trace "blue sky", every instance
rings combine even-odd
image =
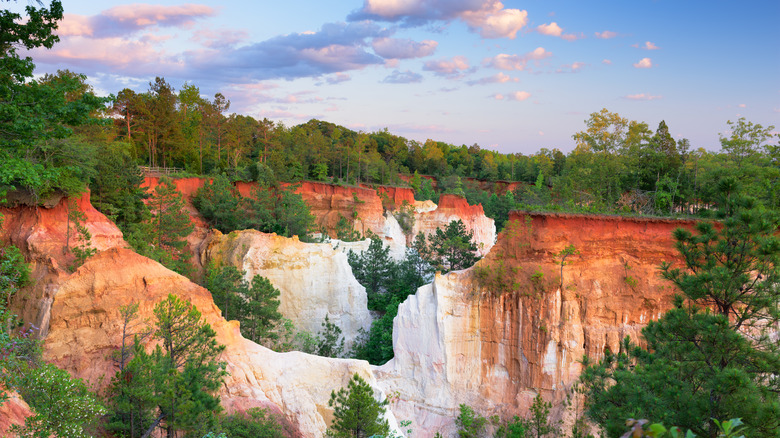
[[[728,122],[742,116],[755,123],[780,126],[780,11],[779,1],[585,1],[405,0],[234,1],[185,3],[168,1],[146,4],[106,0],[102,2],[63,0],[66,16],[60,26],[61,42],[50,51],[34,51],[39,74],[65,68],[86,74],[98,92],[115,93],[126,86],[143,92],[155,76],[162,76],[178,90],[186,80],[198,86],[205,97],[221,91],[232,103],[230,111],[294,125],[315,117],[366,132],[384,129],[422,142],[429,138],[457,144],[475,144],[504,152],[532,153],[543,147],[568,151],[575,147],[571,135],[582,129],[589,114],[606,108],[629,119],[647,122],[653,131],[663,118],[674,136],[689,138],[694,148],[717,149]],[[23,8],[24,1],[4,7]]]

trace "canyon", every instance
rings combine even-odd
[[[228,347],[222,357],[230,373],[221,391],[223,405],[230,412],[263,405],[280,415],[290,436],[321,436],[333,415],[327,403],[331,390],[344,386],[353,373],[360,373],[382,397],[390,396],[389,421],[411,420],[414,436],[431,437],[437,432],[452,433],[459,403],[466,403],[483,415],[524,415],[537,393],[554,402],[556,419],[571,415],[562,405],[582,368],[581,357],[599,358],[607,348],[616,351],[623,336],[636,338],[643,326],[669,308],[674,290],[658,276],[657,267],[662,261],[677,261],[670,231],[678,227],[692,227],[692,222],[655,219],[514,212],[498,238],[492,220],[484,216],[481,206],[470,206],[458,196],[442,195],[438,204],[415,202],[409,188],[351,188],[307,181],[296,188],[310,206],[319,227],[331,232],[341,217],[354,218],[355,230],[375,233],[398,254],[417,232],[429,233],[457,218],[473,233],[485,257],[472,268],[437,276],[402,303],[392,329],[395,358],[379,368],[358,360],[322,358],[298,352],[276,353],[242,338],[236,322],[223,320],[207,289],[127,249],[120,230],[90,205],[88,193],[75,200],[63,200],[53,208],[20,207],[0,210],[5,217],[0,240],[20,246],[33,271],[33,285],[21,291],[12,308],[41,329],[46,359],[95,385],[105,384],[115,370],[108,356],[118,345],[119,306],[136,301],[141,317],[150,317],[154,304],[172,292],[189,299],[215,329],[218,341]],[[366,242],[303,243],[299,240],[248,230],[225,235],[212,231],[188,202],[188,210],[197,228],[188,239],[195,264],[226,263],[269,278],[281,291],[281,311],[309,329],[318,328],[326,313],[344,329],[349,339],[372,320],[365,307],[365,289],[356,282],[345,259],[344,249],[365,250]],[[86,224],[98,253],[72,272],[67,269],[72,257],[63,250],[67,217],[67,202],[74,202],[87,217]],[[406,203],[414,210],[414,227],[405,234],[394,216]],[[187,200],[203,183],[203,179],[175,179],[177,187]],[[577,252],[563,260],[559,254],[571,244]],[[244,196],[251,194],[251,184],[236,188]],[[147,188],[158,182],[147,178]]]

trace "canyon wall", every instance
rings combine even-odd
[[[428,202],[417,204],[420,208],[416,211],[412,237],[421,232],[426,235],[434,233],[437,228],[445,228],[451,221],[462,220],[468,232],[473,232],[473,240],[478,246],[478,255],[483,256],[489,252],[495,243],[496,239],[496,229],[494,220],[485,216],[484,211],[481,205],[469,205],[465,198],[449,194],[441,194],[438,205]],[[437,208],[430,209],[431,204]]]
[[[692,222],[655,219],[520,213],[515,212],[499,238],[498,243],[486,257],[470,269],[437,276],[432,284],[424,286],[402,303],[394,323],[393,340],[395,359],[374,370],[382,388],[398,395],[391,407],[397,419],[414,419],[415,436],[430,437],[437,431],[454,432],[458,405],[463,402],[485,416],[525,415],[537,393],[555,404],[555,418],[564,418],[563,401],[582,368],[580,361],[584,354],[597,360],[607,348],[617,352],[620,340],[627,335],[636,340],[642,327],[669,309],[674,289],[658,275],[658,265],[663,261],[677,261],[671,234],[676,227],[692,227]],[[570,244],[580,253],[567,257],[562,267],[559,253]]]
[[[228,347],[219,359],[227,363],[228,376],[220,392],[223,404],[228,412],[241,411],[255,406],[266,407],[281,415],[289,436],[321,437],[332,418],[332,409],[327,405],[331,391],[345,386],[353,373],[358,373],[376,388],[376,381],[367,362],[355,360],[322,358],[298,352],[277,353],[241,338],[237,321],[229,322],[222,318],[208,291],[153,261],[126,249],[119,230],[101,214],[93,209],[86,194],[77,203],[87,216],[86,227],[93,232],[92,246],[100,250],[72,273],[63,268],[71,256],[62,253],[63,214],[67,214],[66,200],[52,209],[15,208],[1,210],[5,217],[0,240],[21,247],[33,270],[33,284],[18,293],[12,307],[40,328],[40,334],[44,339],[44,358],[98,387],[107,385],[116,370],[109,355],[120,346],[121,338],[119,307],[135,302],[139,304],[139,318],[152,320],[154,305],[172,292],[195,305],[216,332],[218,342]],[[26,415],[22,403],[7,404],[15,417]],[[388,412],[388,418],[395,428],[395,418]]]
[[[320,332],[326,315],[332,323],[342,329],[347,350],[351,347],[360,329],[369,331],[371,323],[371,317],[367,308],[367,295],[364,287],[356,281],[344,251],[334,249],[331,243],[302,243],[296,237],[290,238],[248,230],[243,230],[224,235],[215,230],[204,243],[201,259],[216,266],[230,265],[246,272],[246,279],[249,283],[256,274],[265,277],[280,291],[280,312],[294,323],[295,327],[314,333]],[[332,244],[361,250],[368,246],[365,242],[354,242],[346,243],[337,241]]]

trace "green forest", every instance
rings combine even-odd
[[[5,204],[41,205],[53,197],[91,191],[93,204],[120,227],[132,249],[194,279],[183,250],[192,226],[171,180],[165,177],[151,194],[142,189],[143,167],[172,169],[172,177],[199,176],[212,177],[192,202],[213,227],[226,232],[248,228],[304,238],[318,230],[301,197],[288,187],[306,179],[342,185],[392,185],[413,187],[417,200],[437,200],[441,193],[456,194],[482,206],[500,230],[514,209],[564,212],[701,218],[694,231],[678,230],[673,235],[685,266],[660,265],[659,272],[679,292],[671,310],[642,330],[642,339],[624,339],[619,352],[607,351],[600,361],[583,358],[584,371],[574,391],[586,400],[571,429],[549,420],[551,404],[537,396],[527,418],[485,417],[463,403],[455,420],[459,437],[588,437],[587,425],[597,426],[605,436],[780,437],[780,347],[776,336],[780,312],[780,137],[772,127],[746,120],[724,121],[718,145],[691,145],[663,121],[655,127],[597,108],[572,137],[577,146],[569,152],[543,149],[534,154],[500,153],[474,145],[454,145],[428,138],[423,144],[388,132],[357,132],[320,119],[294,126],[230,112],[230,99],[221,93],[208,98],[195,83],[173,84],[158,76],[145,91],[117,90],[111,96],[97,96],[84,75],[65,70],[36,77],[34,60],[24,55],[25,49],[53,47],[63,5],[55,0],[49,7],[28,5],[26,19],[5,9],[0,13],[0,199]],[[117,371],[104,393],[96,394],[84,382],[43,361],[41,340],[8,309],[14,294],[33,281],[20,249],[3,243],[0,253],[0,389],[15,389],[35,412],[14,434],[33,437],[146,436],[156,428],[167,437],[201,437],[286,436],[275,416],[260,408],[229,416],[222,411],[217,393],[227,374],[215,333],[191,304],[173,295],[155,305],[153,321],[138,322],[137,305],[122,308],[122,348],[114,356]],[[379,317],[351,351],[345,351],[340,329],[326,319],[319,333],[298,332],[278,311],[280,294],[266,278],[243,279],[244,273],[232,268],[209,266],[201,283],[210,290],[225,319],[239,319],[244,337],[281,351],[299,350],[324,356],[360,358],[379,365],[392,358],[392,327],[400,302],[429,280],[433,271],[461,270],[476,263],[476,247],[462,223],[454,222],[427,238],[419,235],[403,260],[393,261],[375,237],[366,252],[347,256],[357,279],[367,288],[368,305]],[[370,386],[356,374],[346,388],[333,388],[330,404],[336,414],[328,436],[386,436],[390,430],[381,416],[388,402],[375,400]],[[73,269],[94,254],[83,214],[71,207],[66,248],[75,258]],[[252,199],[240,199],[231,185],[236,181],[257,181],[259,189]],[[149,352],[143,345],[149,340],[157,347]],[[10,396],[0,391],[0,405]],[[512,191],[499,189],[513,182]]]

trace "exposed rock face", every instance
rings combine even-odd
[[[375,371],[382,387],[388,392],[398,391],[399,397],[392,407],[397,419],[414,419],[416,436],[431,436],[438,431],[453,432],[458,403],[465,403],[485,415],[525,414],[536,394],[541,393],[557,405],[556,416],[562,416],[561,405],[568,389],[581,372],[580,359],[585,355],[598,359],[607,347],[616,352],[620,341],[625,335],[637,339],[641,329],[649,320],[657,318],[670,307],[674,289],[658,275],[657,267],[663,261],[677,261],[671,231],[678,227],[692,227],[692,222],[652,219],[515,213],[490,254],[470,269],[437,276],[432,284],[424,286],[402,303],[394,323],[393,339],[395,358]],[[562,280],[559,252],[571,243],[580,253],[567,257]]]
[[[0,405],[0,437],[9,437],[14,436],[7,431],[11,426],[16,425],[20,426],[24,425],[25,419],[34,414],[30,407],[22,400],[16,392],[8,393],[9,399]]]
[[[305,437],[322,436],[333,412],[327,405],[331,391],[345,385],[354,372],[376,383],[365,361],[322,358],[297,352],[277,353],[241,338],[237,322],[227,322],[221,317],[208,291],[153,261],[125,249],[113,249],[95,256],[62,282],[52,304],[49,333],[45,343],[44,359],[53,363],[94,384],[102,377],[104,386],[116,371],[108,355],[120,345],[121,337],[119,307],[134,302],[139,303],[139,317],[153,320],[153,306],[171,292],[186,299],[200,310],[204,318],[216,331],[218,342],[227,346],[220,359],[227,363],[228,376],[221,392],[223,405],[230,411],[260,406],[283,412],[289,423]]]
[[[190,220],[194,227],[193,231],[187,236],[187,247],[191,257],[190,262],[200,274],[204,264],[199,261],[200,246],[208,234],[210,227],[206,221],[197,210],[192,203],[192,198],[205,183],[206,178],[177,178],[172,180],[178,192],[182,194],[186,212],[189,214]],[[145,177],[142,186],[151,194],[159,184],[159,177]]]
[[[478,247],[478,255],[486,255],[496,242],[496,230],[494,220],[484,215],[484,211],[481,205],[469,205],[465,198],[448,194],[442,194],[436,209],[429,211],[420,204],[413,229],[413,237],[421,232],[427,235],[434,233],[437,228],[444,228],[452,221],[461,220],[468,231],[473,232],[474,240]]]
[[[215,231],[204,244],[202,259],[219,265],[230,265],[245,271],[248,282],[257,274],[267,278],[280,292],[280,312],[294,323],[296,327],[315,333],[321,330],[325,317],[342,329],[348,349],[361,329],[368,330],[371,324],[371,317],[367,308],[367,298],[365,288],[359,284],[353,275],[344,252],[333,249],[330,243],[317,244],[300,242],[297,238],[287,238],[250,229],[225,235]],[[346,244],[358,250],[368,245],[364,241]]]
[[[121,340],[119,307],[134,302],[139,303],[139,318],[151,320],[153,306],[171,292],[186,299],[201,311],[205,320],[215,329],[218,341],[228,347],[219,359],[226,361],[229,374],[221,392],[223,404],[229,412],[260,406],[284,415],[286,429],[294,436],[321,437],[331,419],[332,411],[327,405],[331,391],[346,386],[353,373],[358,373],[376,388],[376,382],[366,361],[323,358],[296,352],[276,353],[242,338],[237,322],[227,322],[222,318],[208,291],[153,261],[124,248],[121,232],[101,214],[93,209],[86,195],[79,200],[80,209],[87,214],[87,227],[93,234],[93,246],[102,250],[71,274],[61,267],[69,260],[61,251],[64,230],[59,230],[67,210],[63,203],[52,209],[15,208],[1,210],[5,217],[0,240],[20,245],[33,270],[33,285],[19,292],[13,305],[26,320],[36,323],[45,337],[43,358],[94,384],[107,385],[116,371],[109,355],[119,347]],[[6,402],[0,412],[0,419],[8,417],[20,421],[29,413],[23,403]],[[393,415],[388,413],[391,424],[396,425]]]
[[[12,244],[20,248],[31,265],[31,286],[14,298],[11,310],[22,318],[38,327],[46,326],[45,315],[57,288],[50,284],[66,274],[67,267],[73,263],[75,257],[66,250],[68,219],[68,205],[72,204],[85,215],[86,220],[84,224],[91,236],[90,244],[92,248],[101,251],[116,247],[126,247],[122,232],[107,218],[91,206],[89,191],[76,198],[64,198],[53,208],[19,206],[12,209],[0,208],[0,212],[5,216],[0,233],[0,241]],[[74,245],[74,228],[71,224],[71,245]]]

